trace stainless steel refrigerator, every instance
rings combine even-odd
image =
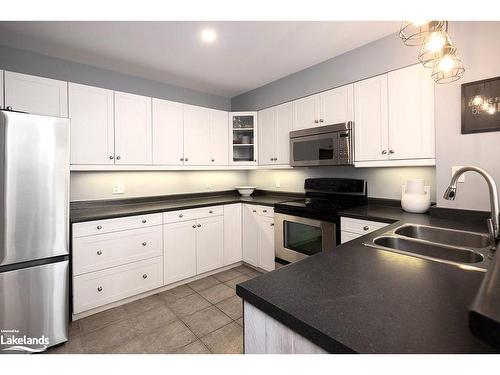
[[[27,352],[41,351],[68,339],[69,249],[69,142],[70,123],[68,119],[50,117],[0,110],[0,339],[0,353]]]

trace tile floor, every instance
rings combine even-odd
[[[131,354],[136,353],[182,353],[187,354],[222,353],[242,353],[243,345],[243,334],[242,301],[235,293],[235,285],[259,275],[259,272],[249,267],[242,265],[170,290],[111,309],[71,323],[70,328],[70,340],[65,344],[50,349],[48,353],[78,354],[83,353],[98,353],[102,354],[115,353]]]

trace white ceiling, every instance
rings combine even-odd
[[[400,22],[388,21],[265,22],[177,22],[0,22],[0,44],[7,45],[73,61],[226,97],[232,97],[331,58],[397,31]],[[202,43],[199,36],[201,29],[211,27],[217,31],[217,41],[210,45]]]

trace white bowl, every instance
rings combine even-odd
[[[247,197],[251,195],[254,191],[257,188],[254,186],[239,186],[241,187],[236,187],[241,196]]]

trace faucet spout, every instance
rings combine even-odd
[[[449,200],[455,200],[457,188],[456,185],[459,178],[462,174],[468,171],[473,171],[481,175],[486,181],[488,186],[490,198],[491,219],[488,220],[488,228],[490,236],[490,247],[495,250],[497,242],[500,240],[500,222],[499,209],[498,192],[496,184],[492,176],[487,172],[479,167],[471,166],[466,166],[457,170],[452,177],[450,184],[444,193],[443,198]]]

